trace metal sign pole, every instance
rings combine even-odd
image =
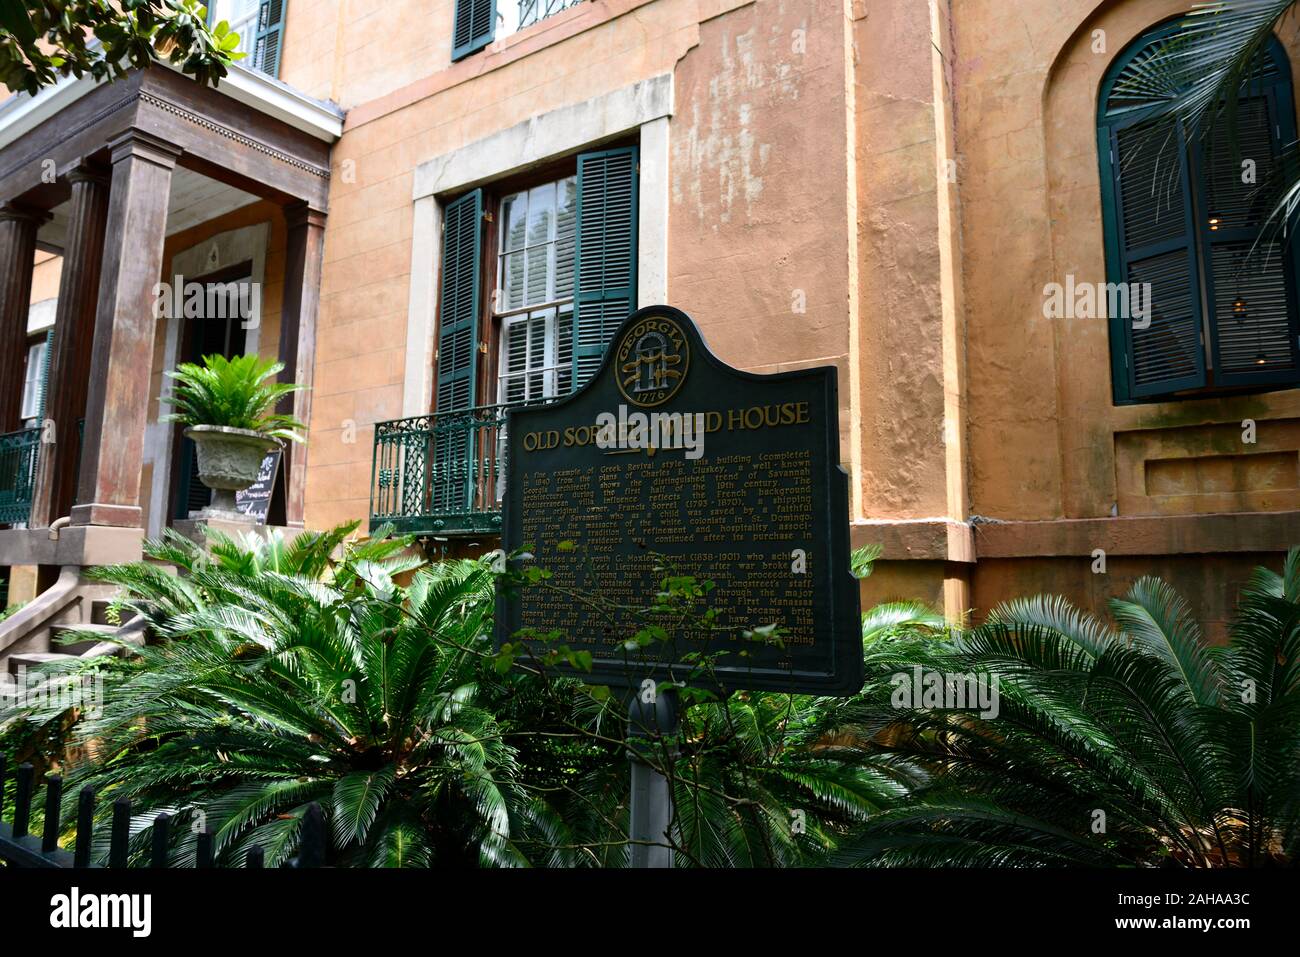
[[[629,837],[634,842],[631,846],[631,867],[636,868],[673,868],[673,850],[668,845],[668,837],[673,818],[673,801],[669,779],[649,764],[644,758],[676,754],[676,738],[679,728],[679,703],[676,690],[668,689],[655,694],[652,703],[643,702],[641,693],[633,692],[629,706],[628,749],[631,772],[631,792]],[[666,737],[669,751],[663,750]]]

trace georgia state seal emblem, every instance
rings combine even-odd
[[[615,372],[620,392],[632,404],[642,407],[658,406],[672,398],[685,382],[690,360],[689,344],[683,331],[675,321],[666,317],[650,316],[635,323],[618,342],[615,353]]]

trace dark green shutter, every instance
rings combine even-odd
[[[576,340],[573,352],[574,388],[581,388],[598,369],[606,349],[619,325],[637,308],[638,149],[627,147],[583,154],[578,157],[578,200],[576,266]]]
[[[252,60],[252,67],[272,77],[278,77],[283,37],[284,16],[288,0],[262,0],[258,16]]]
[[[1280,170],[1283,146],[1296,140],[1289,60],[1277,39],[1269,38],[1244,85],[1235,116],[1217,121],[1208,137],[1173,131],[1168,124],[1142,124],[1163,111],[1192,81],[1167,43],[1178,27],[1172,23],[1142,36],[1119,59],[1101,88],[1099,138],[1109,281],[1153,284],[1154,312],[1149,330],[1133,330],[1130,322],[1111,318],[1112,363],[1116,402],[1165,396],[1183,389],[1296,383],[1300,378],[1300,351],[1296,277],[1300,269],[1300,246],[1268,231],[1270,182]],[[1256,183],[1242,183],[1242,159],[1256,162]]]
[[[442,268],[440,289],[436,408],[438,413],[468,409],[475,404],[479,327],[481,262],[483,231],[483,191],[477,189],[447,205],[444,216]]]
[[[494,40],[497,15],[497,0],[456,0],[454,18],[451,60],[455,62],[481,49]]]
[[[1113,226],[1118,242],[1111,245],[1117,260],[1109,274],[1110,281],[1151,286],[1149,326],[1134,328],[1136,317],[1111,316],[1113,341],[1123,343],[1129,396],[1147,397],[1206,385],[1202,303],[1196,259],[1195,212],[1191,194],[1187,153],[1179,134],[1130,125],[1110,128],[1108,161],[1116,204]]]
[[[1206,220],[1201,229],[1208,266],[1207,296],[1211,306],[1211,338],[1215,384],[1229,386],[1261,385],[1293,382],[1300,378],[1300,356],[1296,336],[1295,244],[1266,224],[1272,210],[1269,185],[1276,180],[1282,166],[1281,145],[1295,140],[1289,79],[1265,94],[1240,99],[1235,120],[1235,140],[1229,144],[1226,136],[1217,136],[1195,154],[1205,186]],[[1256,183],[1242,183],[1242,160],[1255,161]]]
[[[474,438],[469,416],[449,415],[470,409],[476,404],[483,221],[483,192],[480,188],[448,204],[444,213],[442,270],[440,287],[436,398],[437,424],[429,453],[428,493],[429,507],[434,514],[467,511],[473,495]],[[416,463],[407,461],[407,480],[419,472]]]
[[[38,388],[37,409],[38,427],[42,426],[45,418],[51,361],[52,357],[55,330],[51,328],[47,333],[41,371]]]

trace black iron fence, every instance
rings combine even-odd
[[[92,787],[83,787],[78,796],[75,838],[71,852],[61,847],[62,823],[62,777],[54,775],[46,776],[42,795],[37,795],[35,770],[29,763],[16,768],[12,825],[3,822],[8,790],[6,759],[0,754],[0,865],[12,868],[85,868],[89,867],[128,868],[132,857],[131,842],[132,802],[126,798],[117,798],[112,807],[106,864],[92,864],[95,824],[96,793]],[[311,803],[303,816],[298,855],[284,866],[296,868],[324,867],[327,840],[323,813],[318,803]],[[145,867],[162,868],[176,866],[171,854],[172,816],[161,812],[152,822],[151,845]],[[199,868],[216,867],[212,833],[205,828],[198,833],[194,864]],[[265,856],[262,846],[252,846],[242,862],[245,868],[264,868]],[[32,810],[42,796],[44,810],[40,835],[31,834]]]

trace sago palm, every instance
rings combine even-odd
[[[320,802],[332,829],[335,864],[358,866],[455,866],[491,862],[507,833],[517,764],[492,714],[475,704],[492,589],[487,569],[467,561],[419,570],[406,588],[393,579],[413,562],[393,556],[384,563],[350,556],[319,570],[320,547],[337,535],[288,549],[299,561],[294,575],[267,566],[276,547],[263,550],[251,575],[244,556],[228,552],[196,563],[175,588],[155,589],[154,573],[137,565],[104,574],[105,579],[134,583],[131,604],[146,612],[162,638],[119,667],[101,714],[83,719],[77,731],[92,759],[70,771],[70,792],[93,783],[106,800],[127,795],[138,810],[132,838],[142,852],[150,839],[150,823],[161,810],[173,815],[183,836],[173,849],[177,860],[191,859],[196,831],[209,828],[220,861],[239,864],[252,846],[261,845],[271,866],[295,853],[303,815],[310,802]],[[151,553],[189,561],[183,545],[151,547]]]
[[[937,644],[904,637],[868,650],[868,686],[856,705],[885,732],[874,747],[911,779],[906,799],[868,821],[839,851],[839,863],[881,866],[1251,866],[1295,860],[1300,827],[1300,550],[1290,552],[1282,576],[1260,568],[1243,591],[1228,647],[1209,648],[1183,600],[1157,579],[1144,579],[1112,607],[1118,631],[1058,599],[1021,600],[997,609],[986,626]],[[949,700],[919,702],[899,697],[918,671],[955,680],[977,678],[998,691],[995,715]]]

